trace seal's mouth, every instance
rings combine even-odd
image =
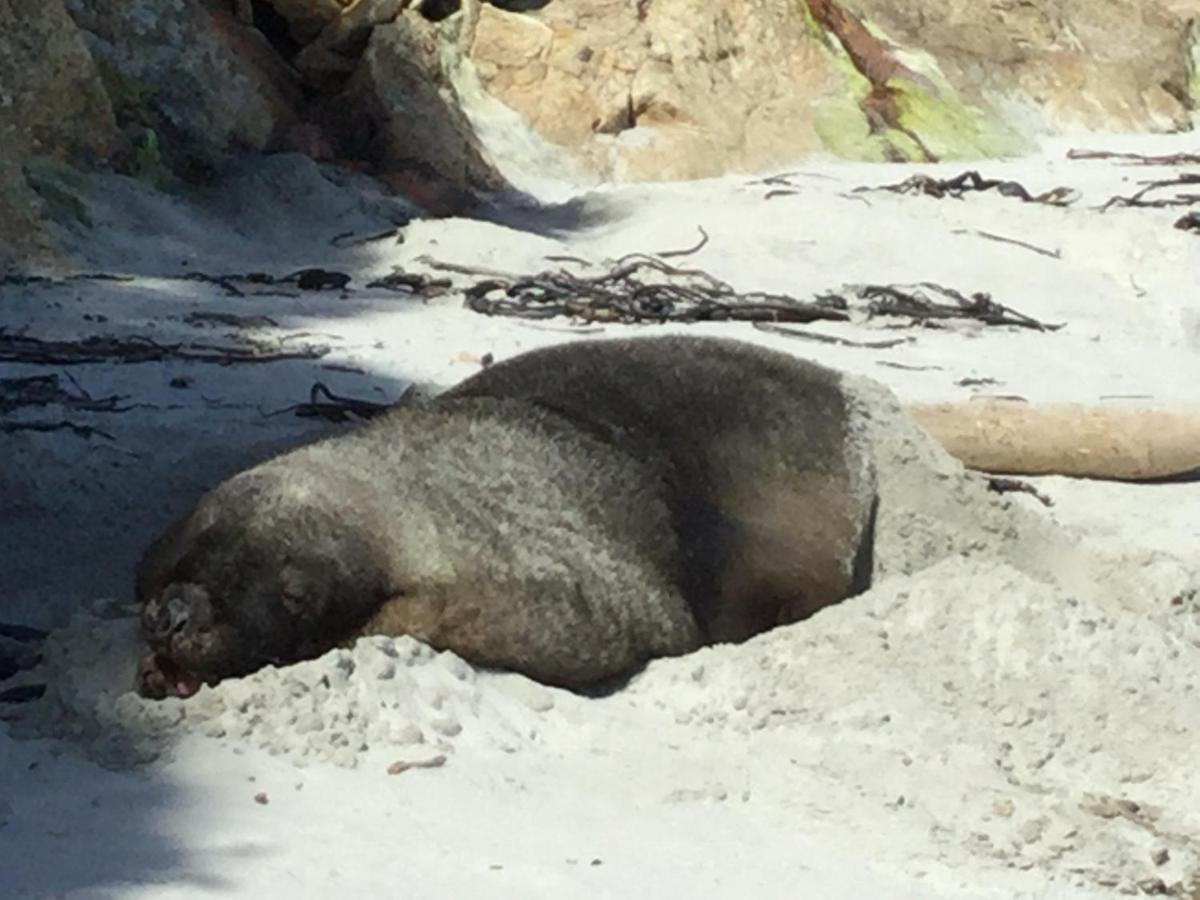
[[[144,697],[159,699],[170,696],[184,698],[194,695],[204,683],[215,683],[221,676],[233,675],[243,646],[232,626],[218,619],[218,613],[205,586],[187,582],[177,582],[169,585],[159,594],[144,604],[141,624],[151,652],[140,660],[136,678],[136,690]]]
[[[185,671],[171,658],[161,653],[151,653],[141,659],[138,666],[135,683],[136,690],[141,696],[151,699],[163,699],[167,697],[176,697],[185,699],[195,694],[205,682],[202,678]]]

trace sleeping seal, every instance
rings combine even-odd
[[[526,353],[486,369],[427,404],[395,408],[356,430],[301,447],[240,473],[211,491],[147,550],[137,571],[142,627],[151,651],[139,668],[139,691],[148,696],[189,695],[202,684],[314,656],[363,634],[411,635],[479,665],[514,670],[546,683],[579,688],[630,672],[653,657],[686,653],[706,643],[735,641],[804,617],[867,586],[875,489],[872,455],[852,426],[852,406],[838,372],[741,342],[697,336],[578,342]]]

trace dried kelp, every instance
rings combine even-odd
[[[21,407],[59,405],[76,410],[96,412],[121,412],[128,408],[119,405],[124,398],[117,395],[95,399],[70,376],[66,376],[75,390],[69,390],[63,387],[58,374],[44,374],[29,377],[0,379],[0,413],[7,413]]]
[[[788,295],[763,292],[739,292],[725,282],[700,269],[676,267],[653,255],[635,253],[619,258],[600,275],[579,275],[565,268],[528,275],[516,275],[428,261],[432,266],[484,277],[465,289],[467,307],[479,313],[542,320],[562,315],[588,322],[642,323],[720,321],[811,322],[821,320],[844,321],[850,318],[843,303],[835,298],[821,298],[807,302]]]
[[[966,295],[955,289],[929,282],[922,282],[914,286],[872,285],[851,286],[848,290],[858,299],[865,301],[868,318],[880,316],[895,316],[907,318],[913,323],[924,323],[939,320],[973,320],[989,326],[1013,326],[1042,331],[1054,331],[1063,327],[1063,323],[1053,324],[1043,322],[994,301],[988,293],[979,291]]]
[[[274,416],[291,412],[301,418],[322,418],[331,422],[342,423],[355,419],[365,420],[376,417],[391,408],[392,404],[358,399],[335,394],[323,383],[317,382],[310,388],[309,402],[292,405],[268,414]]]
[[[168,359],[187,360],[225,365],[261,363],[302,359],[318,359],[331,352],[327,345],[304,344],[294,349],[282,347],[282,343],[248,340],[239,345],[220,346],[203,343],[161,343],[144,336],[115,337],[111,336],[92,336],[79,340],[44,340],[24,335],[9,334],[0,328],[0,361],[44,365],[70,365],[107,362],[128,364],[163,361]]]
[[[1146,155],[1129,152],[1125,152],[1079,149],[1070,149],[1067,154],[1067,158],[1073,160],[1113,160],[1133,165],[1154,166],[1170,166],[1200,164],[1200,154],[1190,153],[1181,153],[1162,155]]]
[[[901,194],[919,194],[940,199],[947,197],[961,199],[966,193],[994,191],[1003,196],[1015,198],[1025,202],[1062,207],[1070,205],[1078,199],[1079,193],[1074,189],[1062,186],[1035,195],[1017,181],[984,178],[978,171],[971,170],[947,179],[939,179],[923,174],[914,175],[902,182],[889,185],[859,187],[855,189],[856,193],[875,191],[884,191]]]
[[[1184,173],[1174,178],[1142,182],[1143,187],[1130,196],[1113,196],[1100,207],[1103,212],[1115,207],[1120,208],[1132,207],[1141,208],[1162,208],[1191,205],[1200,203],[1200,194],[1188,193],[1178,193],[1171,196],[1152,199],[1146,199],[1150,193],[1164,189],[1191,186],[1200,186],[1200,173]]]
[[[366,286],[370,288],[379,288],[420,297],[427,298],[444,295],[450,292],[452,288],[452,281],[447,278],[435,278],[419,273],[410,273],[399,270],[370,282]]]

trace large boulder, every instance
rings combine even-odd
[[[452,41],[445,37],[442,26],[428,20],[415,9],[396,9],[394,4],[373,2],[373,14],[330,26],[320,45],[341,56],[358,46],[362,52],[342,81],[328,66],[312,76],[325,88],[319,106],[326,133],[335,137],[340,155],[367,161],[375,173],[435,212],[455,212],[468,208],[476,195],[504,189],[507,183],[486,156],[479,139],[463,111],[450,77]]]
[[[41,223],[46,213],[45,201],[26,183],[23,162],[33,154],[55,156],[69,162],[88,164],[105,159],[121,147],[121,138],[97,70],[61,0],[0,0],[0,272],[52,264],[55,258],[53,247]]]
[[[842,5],[877,26],[892,42],[915,51],[925,51],[951,84],[976,101],[994,100],[997,110],[1032,129],[1051,131],[1080,128],[1111,131],[1174,130],[1190,128],[1192,115],[1200,101],[1200,87],[1191,68],[1199,41],[1193,25],[1200,16],[1200,0],[1001,0],[987,4],[966,0],[843,0]]]
[[[181,175],[201,177],[220,170],[233,153],[284,148],[300,123],[303,94],[297,78],[260,32],[235,16],[236,4],[223,0],[145,2],[141,0],[67,0],[67,7],[99,69],[118,122],[141,142],[146,156],[160,155],[169,169]]]
[[[836,88],[838,73],[809,32],[802,4],[759,0],[658,0],[633,4],[624,0],[581,0],[551,3],[536,12],[514,13],[489,5],[466,8],[472,19],[463,30],[464,49],[487,92],[519,112],[542,137],[569,149],[597,175],[622,179],[696,178],[733,170],[751,170],[796,159],[824,148],[816,127],[814,99]]]

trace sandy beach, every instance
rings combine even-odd
[[[0,878],[13,896],[132,897],[387,895],[521,897],[700,897],[1077,898],[1133,894],[1200,895],[1200,779],[1194,763],[1200,711],[1200,483],[1135,484],[1048,477],[1029,480],[1054,506],[1022,493],[999,497],[917,434],[888,445],[888,475],[916,512],[893,523],[889,567],[868,593],[745,643],[655,662],[615,694],[585,698],[510,674],[484,671],[407,639],[365,641],[289,671],[270,671],[153,708],[130,693],[138,644],[130,573],[147,541],[222,478],[309,435],[343,426],[294,414],[318,382],[338,396],[389,404],[412,388],[435,394],[492,360],[563,341],[679,331],[751,340],[882,383],[904,404],[1012,395],[1032,401],[1200,409],[1200,237],[1173,227],[1179,208],[1099,208],[1179,169],[1066,158],[1071,146],[1146,153],[1196,152],[1194,135],[1055,138],[1036,157],[978,164],[875,165],[809,160],[787,172],[683,183],[576,188],[512,171],[526,203],[499,202],[480,219],[419,219],[369,183],[284,154],[249,163],[219,190],[168,198],[126,178],[94,176],[88,227],[58,235],[79,261],[79,276],[0,285],[0,332],[53,343],[97,335],[188,348],[192,358],[2,363],[0,378],[57,377],[59,401],[17,409],[7,421],[71,426],[0,434],[0,619],[54,630],[43,666],[17,678],[51,685],[44,701],[11,707],[0,731]],[[736,322],[629,326],[486,316],[464,308],[462,290],[477,278],[446,265],[526,275],[564,266],[595,273],[626,254],[682,251],[671,259],[737,288],[810,298],[860,285],[939,285],[990,299],[1058,330],[954,322],[938,329],[860,313],[779,333]],[[993,191],[940,198],[872,190],[919,173],[945,179],[971,168],[1039,194],[1062,186],[1078,194],[1068,206],[1029,202]],[[311,266],[348,274],[346,289],[314,292],[223,277],[257,271],[279,276]],[[452,280],[451,292],[425,298],[366,285],[397,270]],[[295,358],[229,364],[228,350],[247,347]]]

